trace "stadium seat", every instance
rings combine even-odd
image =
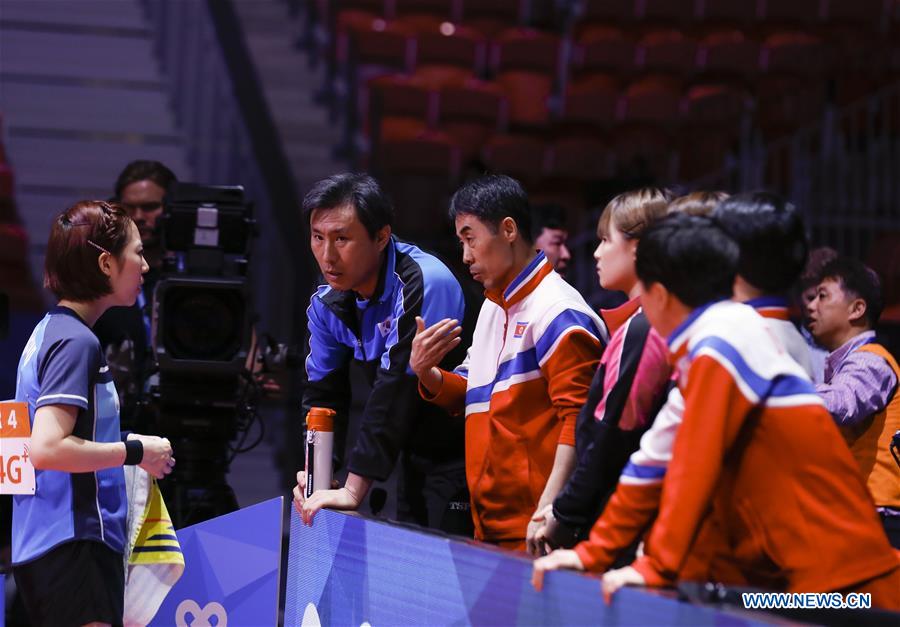
[[[503,89],[510,103],[510,124],[530,127],[547,125],[550,118],[548,104],[556,83],[560,56],[560,39],[554,35],[533,29],[515,28],[500,33],[491,46],[490,65],[496,77],[496,81]]]
[[[528,8],[528,0],[463,0],[462,12],[462,22],[467,25],[481,32],[487,37],[493,37],[510,26],[524,24]]]
[[[572,59],[572,69],[575,76],[598,71],[605,71],[612,72],[620,76],[626,75],[632,72],[635,66],[636,45],[633,39],[618,27],[597,24],[590,26],[581,32],[573,50]]]
[[[464,164],[468,163],[477,157],[488,138],[499,131],[505,126],[507,111],[507,103],[501,89],[496,84],[475,80],[471,80],[462,85],[444,87],[440,92],[437,128],[451,138],[459,146]]]
[[[608,127],[615,124],[620,115],[619,106],[621,96],[619,83],[614,77],[604,74],[593,74],[574,81],[568,85],[564,97],[562,107],[562,120],[568,125],[581,125],[597,127]]]
[[[803,32],[795,31],[776,32],[767,37],[762,45],[760,60],[760,70],[767,73],[794,74],[800,76],[822,75],[826,67],[828,51],[820,38]]]
[[[481,33],[469,27],[443,22],[435,27],[417,32],[417,51],[416,60],[417,68],[434,66],[462,68],[472,74],[481,75],[486,68],[487,43]]]
[[[562,137],[551,142],[548,148],[545,173],[548,178],[554,179],[559,186],[563,187],[572,182],[583,183],[610,178],[614,171],[614,160],[612,151],[607,143],[595,137]]]
[[[371,23],[370,28],[354,30],[350,33],[349,63],[353,65],[357,70],[365,66],[372,66],[397,71],[411,71],[415,64],[415,34],[407,27],[402,24],[377,19]]]
[[[483,160],[489,171],[493,173],[507,174],[522,181],[526,186],[537,183],[543,176],[545,171],[547,154],[545,142],[533,136],[504,134],[492,137],[483,149]]]
[[[437,95],[412,78],[394,75],[373,78],[368,84],[369,102],[369,111],[367,129],[375,151],[380,142],[416,138],[423,134],[433,120],[436,108]]]
[[[661,29],[651,31],[645,34],[638,43],[637,50],[637,65],[646,72],[666,72],[686,76],[692,73],[696,67],[697,43],[681,31],[673,29]]]
[[[697,60],[699,71],[705,75],[721,77],[730,77],[746,80],[751,80],[759,70],[760,45],[756,41],[747,37],[742,31],[735,29],[725,29],[710,32],[700,41]]]
[[[458,186],[461,173],[461,153],[450,137],[441,133],[429,132],[415,139],[401,139],[382,142],[377,153],[373,155],[370,169],[379,179],[394,202],[397,211],[396,232],[400,237],[427,243],[446,239],[447,227],[446,209],[452,190]]]
[[[408,138],[386,139],[381,142],[375,155],[378,160],[377,171],[386,171],[394,173],[425,174],[443,173],[449,180],[455,180],[459,177],[461,163],[459,150],[450,137],[438,132],[428,132],[416,138]]]
[[[694,125],[735,127],[740,122],[741,118],[749,109],[750,98],[746,91],[726,83],[705,83],[692,85],[686,92],[682,105],[686,123]]]
[[[629,122],[668,124],[676,122],[681,114],[682,86],[678,79],[667,76],[658,75],[648,77],[632,83],[625,90],[623,110],[625,119]]]

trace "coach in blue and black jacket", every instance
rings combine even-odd
[[[456,533],[471,533],[464,469],[464,426],[461,418],[453,418],[434,405],[424,402],[417,391],[417,378],[409,368],[409,358],[418,316],[428,325],[450,318],[462,323],[467,312],[464,292],[453,273],[438,258],[392,236],[392,206],[373,178],[360,174],[339,174],[318,182],[304,199],[303,210],[309,220],[312,250],[326,283],[317,289],[307,310],[310,349],[305,364],[306,379],[302,399],[303,416],[312,407],[329,407],[336,411],[336,457],[341,458],[351,398],[349,367],[355,361],[362,366],[372,387],[364,408],[358,434],[347,461],[348,476],[343,488],[320,491],[304,500],[305,473],[299,472],[294,504],[308,524],[319,508],[357,509],[374,480],[386,480],[399,458],[403,458],[403,482],[398,491],[398,518]],[[460,362],[469,343],[461,340],[446,360],[448,366]]]

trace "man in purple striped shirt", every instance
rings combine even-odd
[[[838,425],[860,466],[892,545],[900,549],[900,470],[890,454],[889,446],[892,435],[900,428],[900,395],[896,395],[900,368],[892,355],[876,341],[874,329],[882,308],[879,279],[873,271],[855,259],[837,258],[823,267],[815,298],[807,305],[809,329],[819,344],[830,351],[825,363],[824,382],[815,386]]]

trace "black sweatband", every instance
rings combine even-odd
[[[141,463],[144,453],[143,444],[138,438],[125,441],[126,453],[124,465],[137,465]]]

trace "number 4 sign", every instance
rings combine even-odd
[[[30,457],[29,451],[31,430],[27,403],[0,402],[0,494],[24,494],[33,495],[35,491],[35,472]]]

